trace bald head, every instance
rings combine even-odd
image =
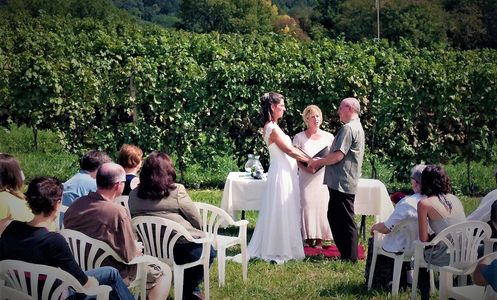
[[[338,111],[339,116],[341,121],[345,123],[347,123],[353,119],[355,119],[359,117],[360,110],[360,106],[359,101],[355,98],[346,98],[341,101]]]
[[[125,171],[121,165],[111,162],[105,163],[101,165],[97,172],[96,179],[98,189],[109,189],[113,187],[117,183],[126,180]]]
[[[350,97],[342,100],[341,104],[343,104],[347,105],[353,109],[357,114],[360,114],[360,105],[359,101],[356,98]]]

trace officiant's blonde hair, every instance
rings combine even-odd
[[[319,115],[320,119],[320,125],[322,124],[323,118],[321,109],[316,105],[308,105],[304,110],[302,114],[303,119],[305,124],[307,125],[307,118],[312,114],[316,113]]]

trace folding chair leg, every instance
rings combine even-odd
[[[399,256],[401,257],[397,257],[394,261],[394,269],[392,281],[392,296],[398,295],[400,282],[402,268],[403,260],[403,256]]]
[[[243,276],[243,280],[245,283],[248,279],[248,264],[247,247],[245,243],[241,248],[242,267]]]
[[[184,270],[182,269],[178,269],[175,265],[174,268],[174,299],[183,299],[183,294],[184,276]]]
[[[373,251],[370,267],[368,281],[368,290],[370,290],[372,286],[372,283],[375,269],[377,257],[377,252],[375,248]]]
[[[418,281],[419,273],[419,262],[418,264],[415,260],[413,275],[411,293],[411,300],[416,300],[417,290]]]
[[[442,270],[440,270],[439,285],[439,298],[440,300],[444,300],[448,299],[448,290],[452,288],[452,275]]]
[[[430,282],[430,294],[433,293],[435,293],[436,289],[434,277],[434,273],[432,269],[429,270]]]
[[[207,255],[207,257],[205,261],[204,262],[204,291],[205,299],[208,300],[210,299],[210,287],[209,268],[209,255]]]
[[[227,251],[223,248],[219,248],[217,253],[218,257],[217,261],[218,261],[219,284],[217,285],[220,287],[224,286],[225,282],[225,264],[226,258],[225,251]]]

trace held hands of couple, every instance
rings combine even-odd
[[[322,166],[321,160],[323,159],[318,157],[316,158],[312,158],[308,160],[307,165],[312,171],[312,173],[315,173],[318,168]]]

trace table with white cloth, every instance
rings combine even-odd
[[[248,172],[230,172],[225,183],[221,204],[221,208],[234,217],[237,211],[254,210],[259,210],[266,184],[266,179],[253,179]],[[375,222],[383,222],[390,216],[394,208],[386,188],[380,180],[360,178],[359,180],[354,203],[355,214],[362,215],[371,215],[375,216]]]

